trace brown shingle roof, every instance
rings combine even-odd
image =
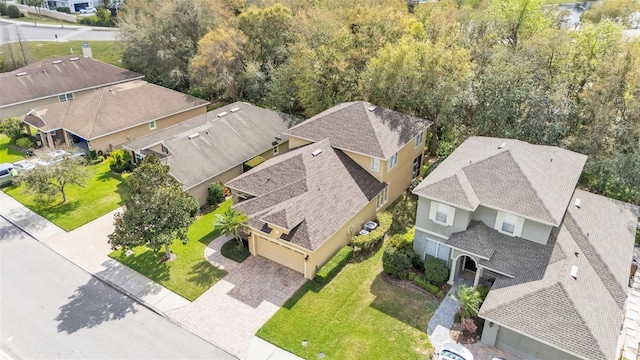
[[[71,101],[51,104],[34,109],[35,113],[30,112],[23,120],[43,131],[48,131],[62,128],[88,140],[98,138],[106,135],[195,108],[205,106],[209,102],[197,98],[139,80],[128,82],[102,88]]]
[[[387,185],[377,180],[341,151],[332,147],[327,139],[292,150],[268,160],[256,168],[227,183],[228,187],[256,197],[234,205],[249,216],[249,226],[258,229],[264,229],[267,222],[286,229],[291,229],[289,235],[281,238],[304,248],[314,251],[373,200]],[[320,154],[313,156],[312,151],[321,150]]]
[[[358,153],[382,159],[388,159],[432,123],[428,121],[409,115],[375,106],[367,102],[357,101],[337,105],[313,117],[290,129],[286,133],[292,136],[316,142],[328,138],[334,148]]]
[[[22,68],[9,72],[0,74],[0,107],[8,106],[34,100],[82,90],[95,88],[143,78],[143,75],[93,59],[80,56],[67,56],[40,61]]]

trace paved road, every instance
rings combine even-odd
[[[28,41],[56,41],[55,36],[57,33],[59,42],[64,42],[72,40],[103,41],[111,41],[115,40],[119,30],[93,30],[90,28],[73,28],[65,27],[65,28],[45,26],[40,26],[34,27],[32,23],[18,26],[10,23],[0,22],[0,43],[7,43],[5,33],[8,32],[9,42],[17,41],[17,33],[19,30],[21,39]]]
[[[10,224],[4,218],[0,219],[0,358],[3,353],[16,359],[37,358],[57,358],[148,359],[181,358],[234,359],[230,355],[137,303],[100,281]]]

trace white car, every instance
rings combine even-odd
[[[79,13],[80,12],[82,14],[88,14],[97,12],[95,7],[85,7],[87,8],[80,9]]]
[[[13,163],[14,167],[20,172],[23,172],[32,170],[36,168],[36,165],[31,162],[27,160],[21,160]]]
[[[468,349],[461,345],[450,343],[445,344],[440,352],[435,354],[435,360],[474,360],[474,356]]]

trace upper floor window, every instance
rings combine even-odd
[[[389,169],[393,168],[397,163],[398,161],[398,154],[397,152],[389,158],[387,164]]]
[[[429,216],[429,219],[438,224],[448,226],[452,226],[455,214],[455,208],[442,203],[439,203],[435,201],[432,201],[431,204]]]
[[[61,102],[70,101],[74,99],[73,93],[69,93],[65,94],[59,95],[59,102]]]
[[[375,172],[378,172],[379,170],[379,166],[380,160],[376,158],[372,158],[371,165],[371,170]]]
[[[272,151],[273,155],[277,155],[279,152],[279,145],[277,145],[273,147]]]
[[[514,214],[502,211],[498,211],[498,212],[494,229],[504,234],[515,236],[521,236],[522,231],[524,223],[524,219]]]
[[[424,144],[424,132],[421,132],[416,136],[415,141],[415,147],[419,147],[419,146]]]
[[[505,213],[501,228],[502,231],[506,233],[513,234],[514,234],[517,220],[517,218],[514,214]]]
[[[155,130],[156,128],[156,122],[157,121],[153,120],[149,122],[149,129],[151,130]]]

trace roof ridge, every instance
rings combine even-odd
[[[465,173],[460,170],[453,175],[456,178],[457,182],[461,189],[464,197],[467,202],[468,205],[472,205],[473,203],[465,190],[465,188],[461,182],[463,176],[466,181],[469,182],[468,178],[467,178]],[[473,190],[473,186],[471,186],[472,191],[473,191],[477,199],[477,194],[475,194],[475,190]]]
[[[88,133],[90,137],[93,135],[93,130],[97,121],[97,118],[104,95],[106,91],[105,91],[103,87],[101,93],[99,97],[98,103],[95,108],[95,112],[93,118],[93,120],[91,124],[91,128],[90,128]],[[90,139],[85,139],[88,140]]]
[[[384,150],[381,145],[381,139],[378,133],[372,123],[372,121],[375,117],[375,111],[378,107],[375,105],[370,103],[368,103],[372,105],[377,107],[372,111],[369,111],[364,101],[357,101],[352,105],[360,104],[364,110],[367,116],[368,121],[367,123],[376,138],[376,144],[379,149],[380,153],[384,155]]]

